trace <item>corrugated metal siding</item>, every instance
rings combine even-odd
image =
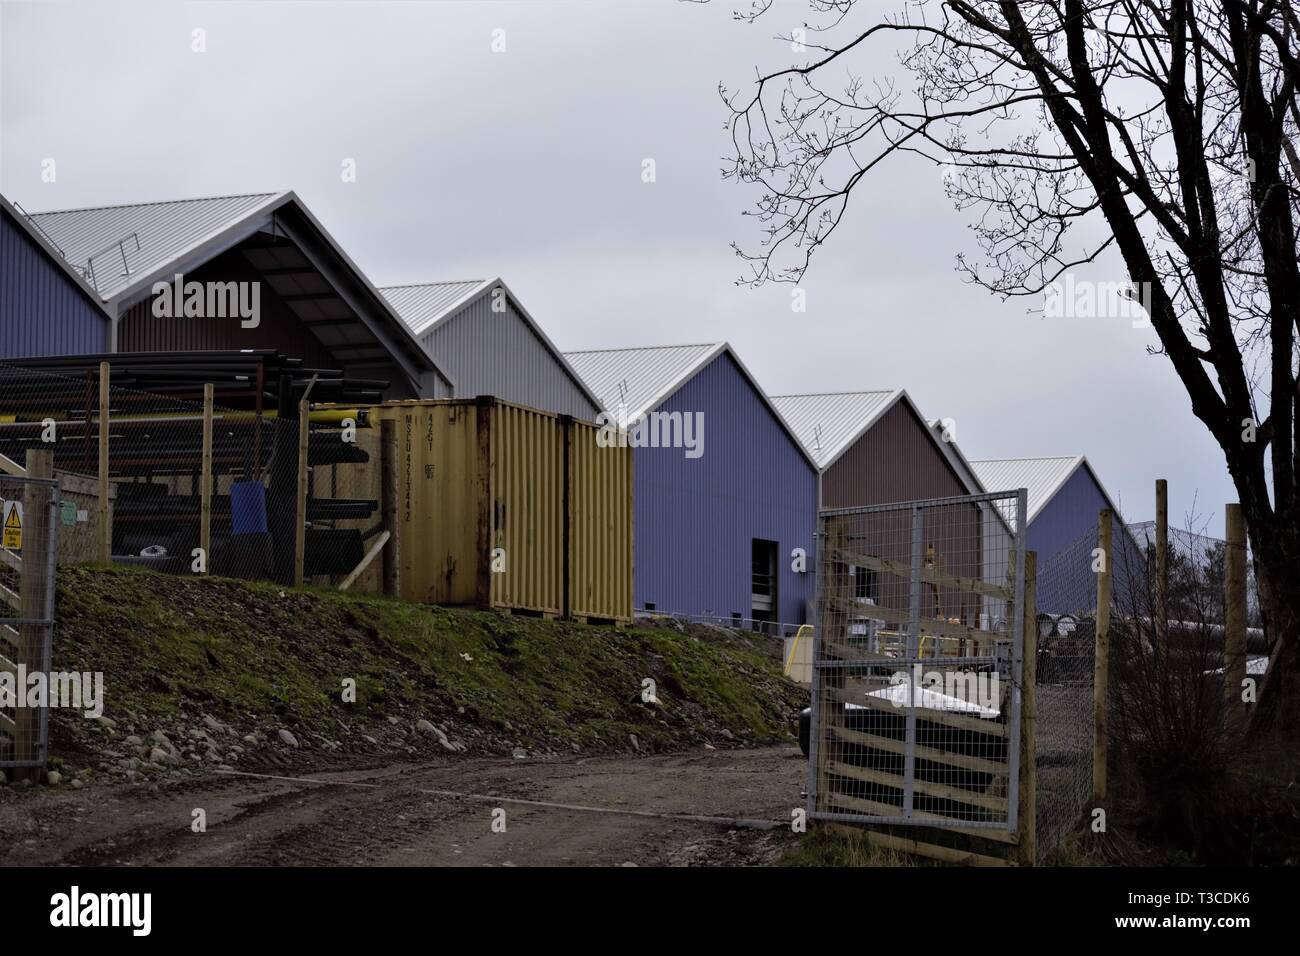
[[[778,396],[771,398],[774,404],[821,468],[825,468],[865,425],[881,412],[884,407],[899,396],[899,391],[878,391]]]
[[[0,359],[42,355],[81,354],[105,351],[108,346],[109,323],[107,317],[31,239],[11,221],[7,212],[0,216]]]
[[[499,401],[395,402],[370,407],[375,419],[396,422],[397,553],[401,594],[410,601],[518,608],[556,615],[569,608],[574,614],[625,621],[631,617],[632,518],[630,449],[594,447],[594,427],[557,415]],[[380,455],[375,453],[355,490],[378,497]],[[504,570],[492,572],[493,549],[504,549]],[[563,455],[572,448],[582,451],[578,461],[566,468]],[[571,588],[568,603],[564,591],[566,576]],[[377,575],[364,583],[377,588]]]
[[[158,317],[153,314],[154,299],[152,295],[129,308],[119,320],[118,350],[125,352],[150,352],[274,348],[304,360],[308,366],[337,367],[338,363],[331,354],[243,257],[239,250],[232,250],[184,276],[185,281],[260,282],[260,322],[256,328],[242,328],[239,318],[195,317]]]
[[[1038,552],[1039,581],[1036,595],[1038,611],[1057,614],[1093,610],[1096,606],[1096,576],[1092,571],[1092,549],[1096,547],[1099,511],[1111,506],[1087,468],[1080,467],[1042,508],[1028,527],[1027,547]],[[1112,587],[1117,598],[1127,590],[1128,576],[1145,567],[1145,560],[1123,522],[1122,516],[1115,514],[1112,530]]]
[[[467,398],[482,394],[594,422],[599,411],[588,398],[577,381],[546,347],[509,301],[505,312],[493,312],[490,291],[464,307],[452,318],[420,337],[421,344],[456,383],[457,396]]]
[[[506,570],[490,575],[492,605],[501,607],[524,608],[557,614],[563,610],[564,541],[563,432],[555,417],[529,408],[497,403],[475,407],[481,420],[485,418],[491,446],[490,490],[492,501],[491,548],[503,550]]]
[[[1031,521],[1049,500],[1053,492],[1080,463],[1082,458],[1065,456],[1033,459],[983,460],[970,463],[984,485],[989,491],[999,491],[1026,488],[1028,492],[1028,514]]]
[[[573,419],[569,442],[569,608],[572,614],[620,620],[630,619],[633,606],[633,492],[634,470],[632,449],[599,445],[599,428]]]
[[[659,412],[704,412],[704,455],[695,459],[685,458],[683,449],[643,448],[635,449],[635,591],[637,608],[653,603],[660,612],[751,616],[751,541],[756,538],[778,542],[778,618],[787,623],[805,622],[813,595],[816,472],[728,355],[717,357],[658,407]],[[803,547],[809,555],[808,574],[791,571],[791,550]]]
[[[899,402],[892,407],[824,473],[822,488],[823,508],[847,507],[963,495],[968,493],[964,484],[932,441],[926,425],[915,416],[904,402]]]
[[[826,508],[863,506],[966,495],[969,491],[931,438],[928,428],[904,402],[897,402],[822,475],[822,506]],[[983,558],[981,512],[974,504],[927,511],[923,526],[924,545],[932,546],[946,573],[981,578]],[[880,543],[877,556],[896,561],[909,561],[911,553],[910,512],[879,517],[869,530],[873,540]],[[978,609],[978,601],[970,607],[957,606],[955,594],[944,597],[943,612],[968,621],[970,612]],[[881,601],[895,605],[898,594]]]

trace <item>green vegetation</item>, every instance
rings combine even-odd
[[[791,867],[876,867],[921,865],[924,861],[885,849],[878,848],[862,837],[841,832],[836,832],[824,827],[818,827],[802,835],[797,843],[784,853],[775,865]]]
[[[627,749],[632,733],[643,750],[668,750],[720,737],[750,743],[789,740],[806,694],[781,676],[777,650],[711,629],[611,628],[480,611],[421,606],[391,599],[224,579],[170,576],[129,568],[78,567],[60,570],[54,668],[105,673],[106,716],[125,713],[162,719],[196,711],[233,721],[272,719],[281,725],[309,727],[326,735],[390,717],[452,721],[531,748]],[[356,679],[357,702],[349,705],[339,699],[345,677]],[[641,701],[644,678],[655,680],[660,707]]]

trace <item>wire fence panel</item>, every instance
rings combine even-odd
[[[1096,527],[1053,555],[1038,557],[1036,592],[1049,598],[1038,608],[1037,723],[1035,764],[1037,795],[1037,862],[1046,862],[1067,837],[1078,832],[1092,796],[1094,709],[1094,660],[1096,629],[1098,531]],[[1069,603],[1058,599],[1065,595],[1075,596]]]
[[[54,572],[59,539],[60,496],[56,481],[0,473],[0,691],[0,767],[40,767],[45,765],[48,747],[48,695],[50,691],[51,652],[55,602]]]
[[[1024,491],[825,511],[820,516],[818,589],[819,625],[813,659],[813,700],[810,747],[810,817],[844,822],[1014,831],[1017,827],[1025,567],[1019,557],[1025,520]]]
[[[103,403],[97,373],[80,379],[0,365],[0,453],[18,463],[32,447],[53,450],[55,471],[70,508],[60,559],[66,562],[106,562],[180,574],[213,574],[283,583],[338,583],[360,564],[372,539],[382,531],[374,462],[379,437],[365,409],[311,408],[305,423],[300,420],[298,396],[306,385],[283,388],[278,410],[227,407],[113,386]]]

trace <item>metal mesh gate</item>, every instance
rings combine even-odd
[[[1025,577],[1021,554],[1027,495],[1022,491],[823,511],[820,517],[818,592],[819,625],[814,655],[809,797],[811,818],[847,822],[1014,831],[1017,825]]]
[[[48,715],[46,706],[30,706],[27,676],[50,673],[55,599],[55,571],[59,541],[60,494],[56,480],[0,474],[0,528],[4,532],[0,544],[0,767],[43,767],[47,757]]]

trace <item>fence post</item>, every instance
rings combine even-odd
[[[98,461],[98,561],[103,564],[111,563],[112,531],[109,504],[109,471],[110,463],[109,438],[110,396],[110,363],[101,361],[99,369]]]
[[[1036,864],[1036,726],[1037,708],[1036,697],[1038,645],[1038,630],[1036,606],[1036,551],[1024,551],[1025,573],[1022,681],[1021,705],[1022,709],[1021,757],[1019,767],[1019,861],[1021,865],[1032,866]]]
[[[295,521],[294,560],[294,586],[302,586],[305,578],[305,543],[307,494],[309,477],[309,401],[304,399],[299,402],[298,411],[298,467]]]
[[[1156,644],[1158,660],[1167,661],[1168,645],[1168,489],[1166,479],[1156,479],[1156,543],[1155,620]]]
[[[49,569],[48,550],[53,544],[50,539],[49,487],[44,485],[25,485],[23,497],[24,525],[20,585],[20,616],[28,621],[47,617],[46,587],[53,588],[54,581],[45,582]],[[18,761],[38,760],[41,717],[39,708],[14,707],[14,758]],[[46,625],[20,625],[14,665],[30,674],[45,671],[47,664],[43,650]],[[53,452],[48,449],[28,449],[25,462],[27,476],[33,478],[52,478],[54,474]],[[38,781],[43,767],[14,768],[14,781],[24,779]],[[17,686],[16,693],[23,694],[27,688]]]
[[[1111,578],[1111,554],[1113,515],[1111,509],[1101,509],[1099,516],[1099,546],[1102,561],[1097,578],[1097,604],[1095,628],[1094,665],[1094,698],[1093,702],[1094,720],[1093,747],[1093,799],[1099,805],[1104,803],[1107,795],[1107,752],[1108,748],[1107,707],[1110,614],[1112,583]]]
[[[1246,640],[1247,636],[1247,581],[1245,524],[1240,504],[1232,502],[1225,507],[1225,594],[1224,621],[1224,685],[1225,731],[1233,736],[1243,729],[1243,711],[1242,686],[1247,674]]]
[[[201,508],[200,521],[200,547],[202,551],[205,574],[210,573],[211,549],[211,508],[213,493],[213,408],[214,387],[212,383],[204,384],[203,428],[202,437]]]

